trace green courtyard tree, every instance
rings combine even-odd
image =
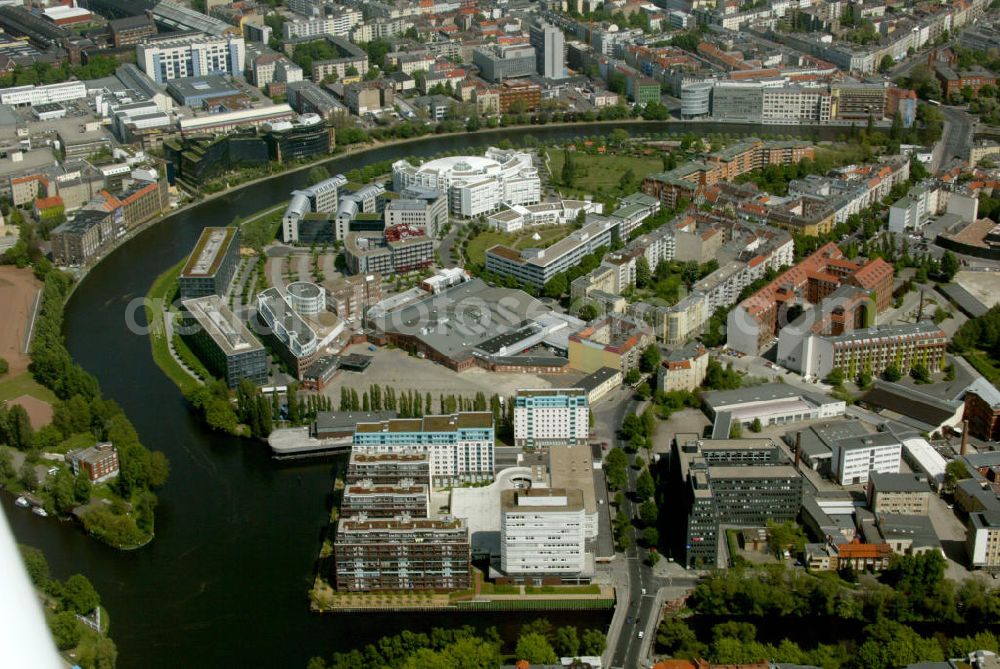
[[[636,479],[636,493],[639,498],[643,500],[652,498],[655,493],[655,483],[648,469],[643,469],[643,470]]]
[[[636,287],[643,288],[649,286],[652,278],[652,273],[648,262],[645,256],[641,254],[636,263]]]
[[[559,654],[564,657],[575,657],[579,655],[580,641],[575,626],[565,626],[557,629],[555,635],[555,647]]]
[[[564,153],[564,160],[561,173],[561,180],[563,185],[568,186],[572,186],[575,180],[576,172],[575,152],[567,149]]]
[[[554,664],[558,662],[558,658],[552,646],[544,636],[536,632],[531,632],[527,634],[522,634],[518,640],[515,650],[515,655],[518,660],[525,660],[533,664]]]
[[[599,629],[588,629],[583,632],[581,639],[581,650],[583,655],[590,656],[598,656],[602,655],[606,647],[606,636]]]
[[[941,280],[945,282],[950,282],[958,272],[960,268],[959,262],[956,256],[950,250],[946,250],[942,256],[939,267],[939,272]]]
[[[642,372],[649,373],[654,372],[659,364],[662,358],[660,350],[656,343],[653,343],[648,346],[644,350],[640,359],[640,368]]]

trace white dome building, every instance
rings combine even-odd
[[[511,150],[504,150],[490,147],[484,156],[458,156],[436,159],[415,167],[406,160],[398,161],[392,165],[394,188],[397,192],[412,186],[435,189],[448,194],[450,212],[467,218],[497,211],[502,204],[533,204],[541,201],[541,187],[538,173],[529,154]]]

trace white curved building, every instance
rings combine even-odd
[[[414,186],[439,190],[448,193],[449,209],[453,214],[470,217],[497,211],[503,205],[532,204],[541,201],[540,178],[529,154],[512,150],[504,150],[492,147],[486,151],[486,156],[458,156],[436,159],[416,167],[405,160],[398,161],[392,165],[394,189],[399,192],[405,188]]]

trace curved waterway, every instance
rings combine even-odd
[[[75,525],[40,518],[15,507],[8,495],[1,499],[18,541],[42,548],[57,578],[80,572],[92,579],[109,611],[121,668],[230,667],[304,667],[309,657],[355,648],[388,634],[467,624],[498,627],[505,638],[513,638],[519,625],[536,615],[515,613],[477,614],[460,613],[323,616],[309,614],[307,596],[329,509],[333,467],[330,463],[276,464],[263,445],[208,432],[189,412],[179,391],[153,363],[147,338],[128,328],[129,301],[143,296],[158,275],[189,253],[203,226],[224,224],[286,200],[290,191],[306,185],[307,171],[280,175],[168,216],[109,255],[82,281],[66,308],[66,339],[73,358],[99,378],[104,394],[122,405],[148,448],[165,451],[171,462],[171,479],[159,495],[155,541],[141,550],[120,553],[89,538]],[[765,132],[834,138],[843,128],[797,128],[671,123],[610,125],[539,126],[465,135],[435,136],[397,146],[385,146],[325,163],[332,174],[380,161],[492,145],[506,138],[516,143],[528,134],[544,142],[605,133],[618,126],[638,132],[679,131],[737,133]],[[545,613],[553,623],[605,628],[609,612]],[[143,324],[142,312],[131,316]]]

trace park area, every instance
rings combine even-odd
[[[565,195],[597,195],[601,194],[624,195],[634,192],[647,174],[663,172],[663,161],[658,155],[644,156],[605,154],[592,154],[581,151],[574,151],[575,174],[570,185],[564,181],[563,169],[565,161],[566,151],[561,149],[549,149],[547,164],[554,185]]]
[[[525,229],[511,233],[506,233],[494,230],[488,230],[480,233],[469,241],[466,251],[467,262],[483,265],[485,261],[485,251],[494,245],[501,244],[520,250],[528,248],[546,248],[564,237],[570,232],[569,228],[562,226],[541,226]]]
[[[0,373],[0,401],[22,406],[27,412],[33,427],[37,429],[51,421],[52,415],[51,403],[55,401],[54,393],[37,383],[27,371],[30,360],[27,350],[27,342],[34,319],[38,295],[42,286],[30,269],[11,266],[0,266],[0,312],[5,316],[0,321],[0,355],[7,363],[7,373]]]

